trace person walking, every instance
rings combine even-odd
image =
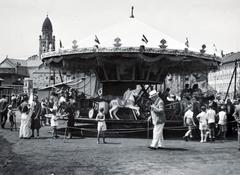
[[[192,139],[193,135],[192,137],[192,131],[196,125],[194,121],[193,116],[192,106],[190,103],[188,106],[188,110],[185,112],[184,117],[184,126],[187,126],[188,128],[188,130],[183,137],[184,140],[187,141],[189,140],[187,139]]]
[[[154,126],[153,131],[153,138],[151,144],[148,148],[153,149],[159,149],[164,147],[163,129],[164,126],[166,121],[165,113],[164,108],[164,104],[163,100],[159,97],[157,92],[158,91],[154,90],[149,93],[149,97],[153,102],[153,104],[151,106],[151,115],[148,119],[148,120],[152,119],[152,122]]]

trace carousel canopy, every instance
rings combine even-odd
[[[166,45],[168,45],[168,47],[166,48],[177,49],[183,50],[186,47],[185,44],[179,42],[159,31],[134,18],[129,18],[129,19],[125,21],[112,26],[95,34],[89,36],[78,43],[79,47],[89,47],[93,46],[97,44],[101,47],[108,47],[106,48],[115,47],[117,42],[118,44],[119,42],[119,47],[134,47],[138,46],[143,45],[146,47],[157,48],[161,45],[160,41],[163,39],[166,40]],[[98,39],[99,43],[95,41]],[[191,47],[189,50],[193,50]]]
[[[118,82],[135,82],[158,83],[163,81],[168,73],[183,73],[202,72],[217,69],[220,62],[220,59],[215,55],[207,54],[205,45],[198,51],[192,48],[188,48],[185,44],[179,42],[151,27],[133,18],[128,19],[128,20],[110,27],[102,31],[92,35],[78,42],[74,39],[72,49],[60,49],[57,51],[45,53],[41,56],[43,61],[53,67],[57,67],[69,71],[82,71],[93,70],[96,74],[100,81],[105,82],[117,81]]]

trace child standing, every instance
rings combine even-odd
[[[56,104],[54,104],[52,109],[49,110],[52,112],[51,117],[51,126],[53,129],[53,138],[57,139],[58,137],[57,133],[58,119],[57,112],[58,108]]]
[[[193,116],[192,105],[189,104],[188,106],[188,110],[185,112],[184,117],[184,126],[187,126],[188,128],[188,130],[183,137],[184,140],[187,141],[188,141],[189,137],[190,139],[194,136],[192,136],[192,131],[193,129],[196,125],[194,121]]]
[[[100,108],[99,112],[96,117],[97,122],[98,120],[98,124],[97,131],[98,129],[97,138],[97,144],[100,144],[100,136],[102,133],[103,143],[107,143],[105,141],[105,135],[104,133],[107,129],[105,119],[104,108]]]
[[[211,104],[210,103],[209,108],[207,111],[207,118],[209,133],[209,137],[211,140],[212,141],[216,140],[215,139],[215,121],[216,113],[214,109],[213,110],[213,105]]]
[[[218,123],[219,129],[219,134],[223,139],[224,140],[225,140],[226,132],[226,128],[227,130],[226,126],[227,116],[225,111],[225,107],[223,106],[221,106],[221,109],[219,113],[218,114],[219,119]]]
[[[15,126],[15,130],[17,130],[16,124],[15,120],[16,122],[16,116],[14,111],[13,113],[12,106],[13,105],[9,105],[8,107],[8,111],[7,115],[10,123],[10,127],[11,131],[13,131],[13,127]]]
[[[207,123],[207,117],[206,108],[207,107],[203,106],[201,108],[201,113],[199,113],[196,117],[199,121],[199,129],[201,132],[201,141],[200,141],[201,143],[206,142],[207,142],[207,136],[206,132],[208,128]]]

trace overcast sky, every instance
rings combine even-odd
[[[42,24],[47,14],[52,22],[54,35],[56,36],[56,47],[59,48],[59,40],[61,40],[64,46],[71,46],[73,39],[80,40],[105,28],[125,20],[130,16],[130,9],[133,4],[135,8],[134,14],[137,19],[153,27],[179,41],[184,43],[186,37],[189,37],[190,46],[196,48],[200,48],[203,43],[212,48],[214,43],[218,50],[224,50],[225,53],[233,51],[235,52],[240,50],[240,0],[0,0],[0,58],[5,58],[7,54],[8,57],[17,58],[27,57],[38,53],[39,43],[39,36],[41,33]]]

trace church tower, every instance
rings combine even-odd
[[[54,51],[55,49],[55,36],[53,36],[53,33],[52,24],[48,16],[47,16],[43,23],[42,28],[42,35],[39,36],[39,55],[40,57],[42,53],[50,51]]]

